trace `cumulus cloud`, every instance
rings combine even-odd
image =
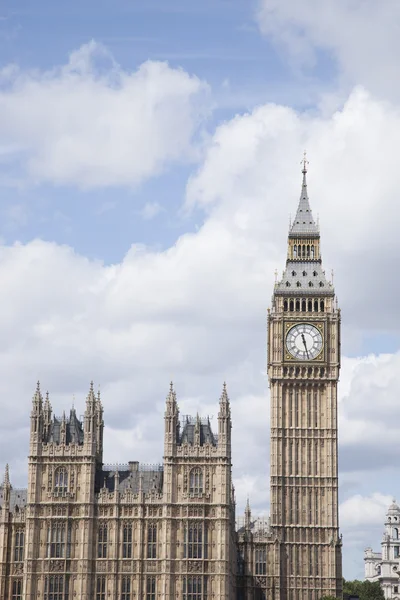
[[[3,288],[0,322],[0,392],[7,419],[0,424],[0,450],[5,460],[11,460],[18,484],[25,480],[28,413],[34,382],[40,378],[58,413],[74,403],[82,413],[89,379],[101,383],[106,423],[106,461],[161,461],[164,399],[170,379],[175,380],[181,412],[209,414],[216,429],[217,402],[224,379],[232,399],[235,481],[240,511],[250,490],[254,511],[265,511],[268,498],[268,394],[266,374],[266,309],[270,304],[275,269],[284,267],[289,212],[295,212],[300,189],[300,158],[305,145],[310,155],[309,191],[314,214],[320,213],[324,266],[336,266],[335,283],[343,313],[344,351],[357,356],[361,339],[387,333],[399,335],[396,269],[399,250],[397,193],[400,183],[396,160],[400,129],[398,109],[357,87],[341,109],[332,114],[298,112],[278,105],[265,105],[219,126],[211,139],[200,168],[189,178],[185,210],[202,209],[205,220],[196,233],[182,235],[171,248],[159,252],[135,243],[122,260],[110,266],[81,256],[68,247],[39,240],[0,248],[0,278]],[[164,65],[147,63],[135,74],[124,74],[108,55],[94,69],[90,46],[71,58],[69,66],[50,74],[6,75],[11,82],[1,98],[33,97],[45,85],[49,91],[72,88],[102,102],[104,119],[116,119],[114,97],[137,85],[142,104],[149,98],[149,122],[143,119],[139,127],[152,127],[165,98],[159,96],[159,76],[171,83],[171,120],[152,159],[142,162],[130,131],[120,128],[137,154],[122,165],[103,152],[95,119],[84,124],[79,115],[70,137],[80,145],[82,125],[98,154],[75,157],[57,146],[60,136],[49,126],[41,147],[35,125],[28,129],[30,145],[22,134],[3,136],[6,144],[25,160],[32,178],[85,185],[135,183],[169,162],[183,156],[195,131],[192,118],[179,144],[165,150],[171,127],[185,116],[204,86],[197,80]],[[353,474],[369,470],[371,481],[366,497],[377,492],[374,479],[398,440],[395,399],[399,383],[398,355],[344,359],[340,409],[341,468],[350,483]],[[360,490],[343,491],[345,523],[357,500],[347,500]],[[114,138],[115,150],[127,159],[125,141]],[[371,543],[364,528],[360,543]],[[181,113],[174,94],[188,110]]]
[[[67,64],[45,72],[37,70],[24,71],[15,66],[5,66],[0,73],[0,160],[7,165],[18,163],[23,174],[32,182],[46,182],[75,185],[85,188],[103,186],[135,186],[175,162],[193,160],[195,156],[194,140],[202,119],[209,110],[208,87],[206,83],[180,69],[171,69],[167,63],[147,61],[134,72],[124,70],[114,60],[106,48],[93,41],[71,54]]]
[[[397,59],[399,48],[398,22],[400,17],[400,6],[396,0],[384,0],[378,3],[373,0],[327,0],[323,3],[316,0],[306,0],[300,4],[294,0],[260,0],[258,20],[262,32],[273,40],[282,49],[286,50],[297,65],[311,67],[315,65],[320,51],[326,52],[337,63],[339,80],[349,85],[362,84],[375,93],[381,96],[399,99],[400,88],[397,83]]]

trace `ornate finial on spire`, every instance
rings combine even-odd
[[[220,398],[219,407],[219,411],[218,418],[223,420],[227,418],[230,418],[230,404],[228,395],[227,390],[226,382],[224,382],[223,387],[222,393]]]
[[[94,393],[94,384],[93,380],[91,380],[90,387],[90,392]]]
[[[309,161],[307,159],[307,155],[306,150],[304,150],[303,157],[301,163],[303,166],[302,173],[305,175],[307,172],[307,166],[309,163]]]

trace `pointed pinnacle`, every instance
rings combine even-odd
[[[226,380],[225,382],[224,380],[222,393],[220,398],[220,402],[229,403],[229,398],[227,393],[227,389]]]
[[[10,484],[9,471],[9,465],[7,462],[5,469],[4,481],[4,485],[7,486]]]

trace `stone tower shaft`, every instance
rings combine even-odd
[[[340,311],[336,306],[333,284],[328,281],[322,268],[319,229],[313,218],[307,193],[306,166],[304,161],[302,190],[296,217],[289,231],[286,267],[281,280],[275,284],[271,309],[268,313],[268,371],[270,390],[271,436],[271,526],[281,542],[280,600],[316,600],[327,595],[341,597],[341,542],[339,534],[338,509],[337,410],[337,387],[340,365]]]

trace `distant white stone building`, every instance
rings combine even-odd
[[[385,530],[381,544],[382,548],[381,553],[373,552],[371,548],[366,548],[364,557],[365,565],[365,579],[371,581],[379,581],[383,590],[385,599],[400,600],[400,508],[394,499],[387,512],[385,522]]]

